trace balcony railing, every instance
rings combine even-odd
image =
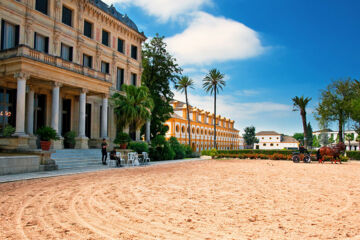
[[[110,75],[94,70],[72,62],[63,59],[59,57],[50,55],[33,49],[29,47],[24,45],[17,46],[19,47],[0,51],[0,60],[17,57],[23,57],[47,64],[71,71],[79,74],[100,80],[110,82]]]

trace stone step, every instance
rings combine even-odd
[[[101,163],[101,149],[65,149],[63,150],[57,150],[56,153],[52,154],[51,158],[56,161],[57,166],[58,165],[59,169],[70,168],[78,168],[92,166],[103,166]]]

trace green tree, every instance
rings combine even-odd
[[[310,121],[307,126],[307,146],[310,146],[312,149],[313,143],[313,131]]]
[[[208,74],[207,74],[203,80],[203,87],[206,92],[212,94],[210,95],[214,94],[214,143],[215,149],[217,149],[216,138],[216,124],[217,126],[216,117],[216,105],[217,93],[218,95],[221,89],[222,91],[224,86],[225,88],[226,83],[224,79],[224,74],[220,73],[221,72],[216,69],[211,69]]]
[[[312,146],[316,148],[319,148],[320,147],[320,143],[318,137],[315,135],[313,138],[313,142]]]
[[[304,144],[304,134],[302,133],[296,133],[293,135],[293,139],[294,138],[302,144]]]
[[[154,102],[154,107],[151,116],[151,139],[158,135],[165,135],[168,129],[164,124],[171,116],[173,109],[170,103],[174,96],[170,84],[177,82],[182,71],[176,62],[176,59],[171,56],[166,49],[167,45],[164,41],[164,37],[161,37],[157,34],[149,43],[145,43],[142,52],[142,63],[143,67],[142,82],[143,85],[149,88],[150,95]]]
[[[187,110],[188,129],[189,139],[189,146],[191,146],[191,125],[190,114],[188,96],[188,90],[189,88],[193,88],[194,84],[194,81],[188,77],[187,76],[183,76],[177,83],[174,87],[182,93],[185,93],[186,102]]]
[[[259,142],[259,141],[256,137],[256,130],[254,126],[250,126],[245,128],[244,131],[243,137],[245,142],[247,146],[251,146],[252,149],[254,145],[254,144]]]
[[[332,135],[328,140],[329,143],[332,144],[336,142],[336,141]]]
[[[122,89],[125,93],[125,95],[118,93],[116,93],[111,97],[114,102],[114,111],[117,116],[117,120],[118,130],[122,133],[123,128],[134,123],[137,131],[151,116],[151,112],[154,105],[153,101],[150,96],[149,89],[144,86],[138,87],[131,85],[123,85]]]
[[[352,133],[348,134],[345,135],[345,140],[348,141],[349,145],[349,150],[351,150],[351,141],[355,140],[354,139],[354,134]]]
[[[308,104],[311,100],[311,98],[306,97],[305,99],[304,96],[300,97],[296,96],[297,97],[292,98],[293,106],[293,111],[299,111],[302,119],[303,128],[304,138],[304,147],[307,148],[308,139],[307,138],[307,125],[306,112],[306,108]]]
[[[349,77],[348,79],[342,80],[342,79],[334,81],[324,90],[321,93],[320,101],[318,106],[316,109],[317,114],[316,119],[321,122],[332,122],[337,121],[338,125],[339,138],[339,142],[344,142],[343,137],[343,128],[345,121],[349,118],[351,110],[351,101],[354,96],[353,82]]]
[[[360,150],[360,134],[358,133],[357,132],[358,135],[356,139],[356,140],[359,144],[359,152]]]

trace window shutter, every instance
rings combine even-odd
[[[48,53],[49,51],[49,37],[45,37],[45,53]]]
[[[1,50],[5,49],[4,48],[4,43],[5,29],[5,22],[3,19],[1,22]]]
[[[34,33],[34,49],[36,49],[37,45],[37,35],[35,31]]]
[[[15,27],[15,47],[19,45],[19,39],[20,35],[19,34],[20,27],[21,26],[17,25]]]
[[[92,68],[92,56],[90,56],[89,59],[89,68]]]
[[[69,61],[73,61],[73,47],[69,47]]]

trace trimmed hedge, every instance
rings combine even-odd
[[[218,154],[263,154],[268,155],[279,154],[288,155],[292,155],[293,152],[298,152],[298,150],[267,150],[249,149],[244,149],[242,150],[217,150]],[[316,150],[312,150],[308,152],[311,154],[316,154]]]
[[[353,160],[360,160],[360,151],[346,151],[346,153],[347,157],[348,157]]]

